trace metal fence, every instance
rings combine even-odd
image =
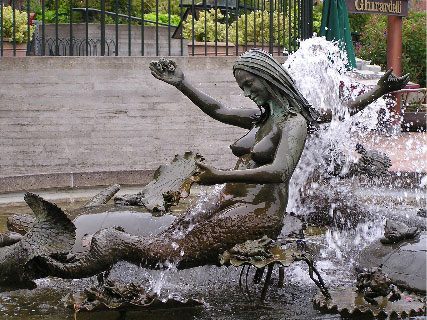
[[[313,0],[200,0],[136,0],[0,0],[0,56],[37,55],[71,56],[76,55],[92,56],[125,55],[237,55],[253,47],[259,47],[275,55],[285,55],[296,50],[299,45],[299,40],[312,37],[312,16]]]

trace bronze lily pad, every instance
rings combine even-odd
[[[287,267],[295,261],[295,257],[298,253],[295,249],[291,248],[282,249],[279,245],[272,246],[272,240],[265,236],[263,238],[256,240],[249,240],[244,243],[236,245],[236,246],[220,255],[220,263],[224,265],[232,265],[238,267],[247,264],[253,265],[257,268],[262,268],[270,264],[275,262]]]
[[[74,309],[76,312],[85,311],[97,311],[114,310],[121,311],[144,310],[184,307],[193,307],[202,305],[202,302],[192,299],[185,300],[181,301],[177,299],[171,298],[166,300],[162,300],[153,292],[146,292],[144,288],[133,283],[126,284],[116,281],[107,280],[104,285],[89,288],[81,292],[74,294],[69,294],[64,298],[66,307]]]
[[[374,304],[370,303],[365,300],[362,293],[358,293],[356,287],[349,287],[345,288],[338,288],[330,291],[331,298],[327,299],[322,294],[317,294],[314,299],[315,306],[333,313],[337,312],[346,317],[354,315],[365,315],[366,317],[397,318],[406,318],[410,316],[426,315],[426,308],[425,297],[420,297],[414,294],[410,294],[406,292],[401,293],[401,299],[392,302],[386,297],[379,297],[375,299],[378,303]]]

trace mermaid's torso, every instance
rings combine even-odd
[[[279,120],[271,117],[261,124],[256,124],[250,131],[230,146],[233,153],[239,158],[235,166],[235,170],[242,169],[240,170],[255,168],[265,165],[271,164],[276,156],[276,151],[280,141],[283,122],[283,118]],[[222,208],[237,203],[243,203],[257,205],[265,209],[267,208],[284,212],[286,208],[288,193],[288,182],[283,183],[252,184],[240,183],[227,183],[224,187],[221,193],[221,200]]]

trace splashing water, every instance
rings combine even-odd
[[[303,214],[311,209],[302,206],[299,191],[307,182],[309,177],[315,169],[328,171],[328,166],[333,166],[333,162],[327,164],[324,159],[329,154],[332,159],[337,155],[344,155],[345,162],[343,170],[348,169],[349,162],[357,159],[353,151],[357,142],[353,137],[357,135],[358,139],[366,139],[377,125],[376,113],[387,105],[383,99],[379,99],[357,115],[350,117],[347,107],[347,103],[368,89],[356,80],[346,68],[347,59],[346,55],[335,43],[328,41],[323,38],[317,37],[303,41],[298,51],[291,55],[285,63],[284,67],[294,79],[296,86],[314,109],[322,113],[328,110],[332,110],[332,120],[330,124],[322,126],[320,130],[308,138],[304,152],[291,180],[288,210]],[[338,179],[331,179],[332,185],[328,190],[335,190],[341,184]]]
[[[351,117],[346,104],[369,89],[357,80],[354,73],[346,69],[347,57],[334,42],[327,41],[323,38],[312,38],[302,42],[299,50],[289,57],[284,66],[294,80],[296,86],[313,107],[321,113],[327,110],[332,110],[332,122],[327,125],[322,125],[321,129],[307,139],[305,149],[291,180],[289,188],[288,212],[294,212],[300,215],[307,215],[315,210],[312,204],[302,199],[308,195],[321,195],[323,200],[313,197],[314,201],[324,201],[329,207],[329,215],[338,221],[342,220],[341,226],[347,223],[341,212],[343,205],[350,207],[354,205],[359,209],[365,210],[369,214],[368,221],[362,222],[356,220],[356,224],[343,230],[328,229],[320,241],[325,245],[319,249],[318,265],[326,274],[326,279],[330,284],[345,279],[352,279],[353,266],[358,252],[376,240],[382,235],[385,219],[394,209],[394,216],[406,216],[401,214],[402,208],[397,206],[393,208],[394,202],[407,201],[407,191],[399,189],[392,185],[382,186],[388,188],[389,198],[383,203],[362,203],[355,195],[355,181],[333,177],[318,182],[313,176],[329,171],[335,163],[326,161],[328,155],[333,159],[338,155],[345,161],[342,171],[348,170],[349,164],[357,159],[357,155],[354,151],[357,141],[369,144],[374,142],[378,135],[372,134],[378,125],[377,115],[380,110],[386,113],[385,118],[389,118],[388,109],[390,102],[382,98],[371,104],[363,111]],[[424,146],[418,140],[408,139],[402,157],[406,157],[417,143],[417,150],[423,151]],[[418,206],[426,199],[419,196],[420,190],[414,188],[411,192]],[[377,189],[371,188],[367,194],[374,194]],[[298,270],[289,267],[291,273]],[[398,138],[390,137],[392,143]],[[421,184],[427,184],[425,177]]]
[[[345,109],[341,105],[341,101],[339,98],[339,88],[342,81],[349,84],[350,80],[347,74],[345,65],[347,61],[346,55],[333,43],[322,38],[312,38],[302,42],[300,48],[288,58],[284,65],[285,68],[293,78],[297,87],[315,109],[319,111],[333,108],[334,114]]]

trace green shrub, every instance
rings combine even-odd
[[[70,0],[58,0],[58,23],[70,23]],[[55,0],[47,0],[45,4],[45,23],[56,23],[56,19]],[[35,4],[31,3],[31,11],[36,14],[33,20],[42,21],[42,7]],[[73,11],[73,22],[77,23],[83,21],[83,13]],[[85,6],[85,1],[73,1],[73,7],[76,8]]]
[[[131,4],[130,9],[131,15],[136,15],[140,14],[141,10],[141,1],[139,0],[131,0],[130,2]],[[128,14],[128,0],[118,0],[118,13],[124,14]],[[111,12],[116,12],[116,1],[114,0],[106,0],[105,3],[105,10]],[[100,9],[100,1],[98,0],[89,0],[88,5],[89,8],[93,8]]]
[[[180,15],[180,6],[179,8],[180,1],[178,0],[170,0],[170,13],[174,15]],[[156,0],[144,0],[145,13],[146,12],[155,12],[156,8]],[[163,13],[167,14],[169,9],[168,0],[158,0],[159,12],[159,13]],[[185,10],[184,8],[183,13]]]
[[[205,14],[200,14],[198,20],[194,20],[194,39],[197,41],[207,41],[212,42],[216,40],[219,41],[226,41],[226,26],[225,19],[224,15],[219,11],[221,10],[216,10],[216,15],[214,9],[210,9],[210,10],[206,12],[206,20],[205,18]],[[186,19],[183,23],[183,37],[186,39],[192,39],[192,30],[193,26],[192,21],[192,15],[188,15]],[[217,29],[215,33],[215,23]],[[206,21],[206,31],[205,28],[205,19]]]
[[[58,0],[58,19],[60,23],[69,23],[70,0]],[[47,23],[55,23],[55,0],[46,0],[45,18]],[[131,0],[131,15],[141,16],[141,0]],[[128,15],[128,0],[118,0],[117,3],[118,13]],[[116,0],[105,0],[105,11],[116,12]],[[86,8],[86,0],[73,0],[73,8]],[[80,12],[73,12],[73,22],[83,22],[84,14]],[[99,0],[88,0],[88,8],[101,9]],[[100,14],[90,15],[90,22],[99,22]],[[37,20],[41,20],[41,8],[35,5],[37,16],[36,15]],[[113,18],[109,19],[110,16],[106,15],[106,23],[114,23]]]
[[[45,0],[45,7],[49,10],[54,10],[55,8],[55,0]],[[58,0],[58,7],[62,5],[64,6],[65,5],[69,7],[70,1],[68,0]],[[73,3],[74,4],[75,0]]]
[[[158,17],[158,21],[164,23],[168,24],[169,22],[169,15],[164,13],[159,13]],[[170,15],[170,24],[173,25],[178,25],[180,21],[180,17],[176,15]],[[144,13],[144,18],[145,20],[149,20],[156,21],[156,14],[152,12],[151,13],[145,14]],[[152,25],[152,23],[146,22],[145,23],[145,24]]]
[[[229,37],[232,43],[236,43],[236,29],[238,26],[238,39],[239,43],[243,43],[246,39],[248,42],[269,43],[270,41],[270,20],[270,12],[266,11],[257,10],[239,16],[238,23],[234,22],[230,25],[229,32]],[[283,14],[277,11],[273,11],[273,43],[283,45],[288,42],[288,37],[283,36],[287,34],[288,22],[287,18],[283,19]],[[279,25],[278,20],[280,21],[280,30],[278,26]],[[283,25],[283,20],[286,23]],[[247,26],[245,25],[247,20]]]
[[[349,13],[348,16],[350,27],[350,31],[353,32],[361,33],[362,32],[364,27],[368,22],[370,18],[370,14]]]
[[[39,12],[37,11],[41,10],[42,5],[40,1],[41,0],[30,0],[30,12]],[[25,4],[25,10],[27,6],[27,4]]]
[[[58,23],[70,23],[69,6],[63,4],[58,7]],[[56,21],[56,12],[55,10],[51,10],[47,9],[49,10],[45,10],[45,23],[55,23]],[[42,21],[42,12],[40,8],[37,12],[36,10],[35,20]]]
[[[267,43],[270,41],[269,36],[269,21],[270,13],[266,10],[262,11],[260,10],[249,12],[245,15],[244,13],[240,15],[237,22],[231,18],[227,19],[218,9],[215,16],[215,9],[210,9],[206,14],[206,31],[205,28],[205,16],[202,12],[199,16],[199,19],[194,21],[194,36],[196,41],[215,41],[215,24],[217,29],[216,36],[216,41],[226,41],[226,34],[228,26],[228,40],[236,44],[236,28],[238,28],[238,39],[239,43],[250,42]],[[289,40],[287,36],[288,22],[287,16],[285,19],[285,23],[283,26],[283,14],[276,11],[273,14],[273,44],[287,45]],[[183,24],[183,37],[187,39],[192,39],[192,16],[188,15],[187,19]],[[279,28],[278,18],[280,22],[280,31]],[[290,23],[293,25],[293,21]]]
[[[70,9],[68,0],[58,0],[58,23],[70,23]],[[45,23],[55,23],[56,21],[55,0],[46,2],[45,19]],[[141,1],[137,0],[131,0],[131,16],[141,17]],[[119,8],[118,13],[127,15],[128,11],[127,0],[118,0]],[[106,0],[105,11],[115,12],[115,0]],[[80,12],[73,12],[73,22],[84,22],[84,13]],[[35,20],[42,21],[42,15],[41,6],[34,5],[33,8],[36,13]],[[100,23],[100,14],[98,13],[89,15],[89,22],[94,23]],[[169,18],[167,12],[159,12],[159,22],[168,23]],[[180,16],[171,14],[170,21],[171,25],[178,25],[180,21]],[[89,0],[88,7],[91,8],[100,9],[99,0]],[[156,20],[155,12],[144,13],[144,20]],[[115,17],[110,15],[105,15],[105,24],[115,24]],[[73,1],[73,7],[85,7],[85,1]],[[125,17],[119,17],[118,22],[120,24],[127,24],[129,20]],[[138,24],[138,22],[132,19],[131,24]],[[151,26],[151,23],[146,23],[144,23]]]
[[[407,17],[403,17],[402,30],[402,74],[410,73],[410,80],[414,82],[419,83],[421,87],[426,87],[426,36],[425,11],[413,11],[411,10]],[[369,21],[365,26],[361,38],[361,43],[356,49],[356,55],[365,60],[369,60],[374,64],[379,64],[384,70],[386,67],[386,56],[387,20],[387,16],[383,15],[369,15]]]
[[[403,18],[402,39],[402,69],[404,73],[411,73],[411,81],[418,83],[423,87],[426,87],[426,11],[414,11],[409,13],[408,18]]]
[[[131,15],[137,16],[141,16],[141,7],[142,3],[141,0],[131,0]],[[144,13],[155,12],[156,8],[156,0],[144,0]],[[122,14],[128,14],[128,0],[118,0],[118,12]],[[179,0],[170,0],[170,13],[175,15],[179,15],[180,11],[179,6]],[[168,0],[158,0],[159,13],[163,13],[167,14],[169,6],[168,4]],[[105,0],[105,11],[116,12],[116,0]],[[88,8],[93,8],[100,9],[100,0],[89,0]],[[85,0],[81,2],[79,1],[75,1],[75,5],[79,2],[78,7],[84,7]]]
[[[355,54],[362,59],[371,61],[374,64],[382,65],[380,66],[385,69],[386,61],[386,48],[387,50],[386,41],[387,19],[386,15],[369,15],[370,18],[368,22],[364,27],[364,31],[362,32],[361,41],[362,41],[359,45],[355,47]]]
[[[11,41],[13,40],[13,24],[15,24],[15,41],[18,43],[26,42],[28,33],[27,14],[26,12],[15,9],[15,19],[13,19],[13,10],[11,6],[3,6],[1,14],[3,18],[3,26],[0,26],[0,31],[3,37],[3,39]],[[32,36],[35,29],[35,26],[30,26],[30,40]]]
[[[323,3],[322,2],[313,6],[313,32],[318,33],[319,33],[320,29],[322,12]]]

